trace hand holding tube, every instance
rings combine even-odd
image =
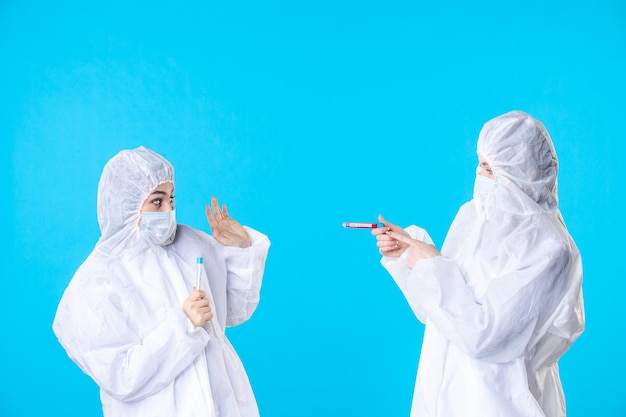
[[[387,221],[380,214],[378,217],[379,222],[383,223],[383,227],[374,229],[372,230],[372,234],[376,236],[379,253],[384,256],[393,257],[399,257],[407,249],[409,245],[401,242],[396,238],[391,236],[390,233],[394,232],[400,235],[402,234],[409,238],[408,233],[398,226]]]
[[[208,299],[205,292],[205,291],[194,289],[192,293],[184,302],[182,307],[183,311],[195,327],[200,327],[213,318],[213,313]]]
[[[372,230],[372,234],[376,236],[379,249],[380,255],[391,257],[399,257],[408,247],[409,251],[407,261],[407,265],[411,270],[418,260],[439,256],[440,254],[434,245],[428,244],[418,240],[412,239],[405,230],[398,226],[388,222],[379,214],[379,221],[383,223],[384,227]]]

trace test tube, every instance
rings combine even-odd
[[[352,222],[343,222],[342,225],[345,228],[361,228],[372,229],[380,227],[378,223],[372,223]]]
[[[199,290],[200,288],[200,284],[202,275],[203,265],[203,258],[201,257],[197,257],[196,260],[197,269],[196,280],[196,284],[195,288]]]

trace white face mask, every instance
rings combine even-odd
[[[481,175],[476,175],[473,198],[483,205],[489,196],[493,189],[495,185],[495,180]]]
[[[150,242],[156,245],[163,246],[172,243],[175,237],[177,222],[176,224],[175,210],[164,212],[141,212],[141,231],[144,237]]]

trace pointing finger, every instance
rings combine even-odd
[[[391,231],[387,234],[390,236],[394,239],[398,241],[412,246],[415,245],[415,241],[411,238],[405,235],[392,231]]]

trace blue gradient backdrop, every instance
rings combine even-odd
[[[560,362],[570,417],[626,416],[624,335],[625,258],[625,144],[626,4],[619,0],[577,1],[463,2],[321,0],[316,2],[257,1],[111,1],[105,2],[0,0],[0,157],[5,189],[1,217],[4,234],[2,249],[0,416],[102,416],[97,386],[70,361],[50,330],[56,306],[74,271],[88,255],[99,236],[96,214],[96,187],[104,163],[119,150],[144,145],[165,155],[175,165],[179,221],[208,231],[202,208],[213,194],[228,205],[233,217],[268,234],[272,241],[260,306],[250,321],[228,332],[247,368],[264,417],[355,416],[408,416],[423,329],[380,263],[373,239],[367,231],[341,229],[341,221],[375,221],[378,212],[402,226],[414,223],[426,228],[439,246],[459,205],[471,197],[475,163],[475,143],[480,128],[487,119],[513,109],[525,110],[544,122],[554,139],[561,162],[560,193],[562,213],[584,256],[587,330]]]

